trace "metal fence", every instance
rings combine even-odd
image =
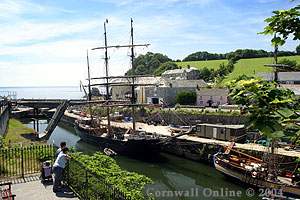
[[[29,146],[23,147],[8,148],[0,149],[0,178],[19,177],[23,177],[27,175],[36,173],[40,171],[41,162],[48,160],[52,160],[54,156],[54,147],[51,145],[33,145]]]
[[[102,199],[109,200],[130,200],[130,198],[113,186],[109,184],[102,178],[96,174],[87,169],[84,165],[77,161],[72,158],[69,163],[65,170],[64,179],[71,188],[81,199],[88,200],[98,200]]]
[[[8,101],[3,99],[4,100],[0,99],[0,114],[6,109],[8,105]]]

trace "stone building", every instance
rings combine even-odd
[[[129,99],[131,98],[132,88],[131,86],[124,86],[115,85],[111,86],[111,96],[113,100],[124,100]],[[135,79],[135,83],[138,84],[155,84],[159,85],[161,82],[161,77],[138,77]],[[111,79],[111,83],[131,83],[131,79],[123,78],[116,78],[112,80]],[[137,96],[137,90],[136,88],[136,92],[135,96]],[[139,88],[138,86],[137,88]]]
[[[281,84],[300,84],[300,72],[278,72],[278,82]],[[258,73],[258,77],[259,76],[266,80],[270,81],[274,80],[274,73]]]
[[[205,87],[208,85],[202,80],[184,80],[186,79],[179,80],[161,79],[160,84],[161,85],[153,86],[146,86],[138,87],[137,90],[137,99],[139,103],[158,104],[162,104],[170,106],[174,106],[176,103],[176,96],[179,92],[186,91],[190,91],[195,92],[200,88]]]
[[[216,107],[220,105],[227,104],[228,102],[228,98],[229,90],[224,88],[199,88],[197,91],[197,105],[202,106],[210,106],[208,107],[214,106]]]
[[[173,80],[177,79],[194,80],[199,79],[200,77],[200,73],[198,69],[192,67],[190,68],[179,69],[169,70],[165,71],[162,75],[162,78],[167,79],[173,79]]]
[[[281,87],[286,88],[292,90],[295,94],[296,96],[300,97],[300,72],[278,72],[278,81]],[[274,80],[274,73],[259,73],[258,76],[259,76],[266,80],[270,81]]]

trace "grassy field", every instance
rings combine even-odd
[[[7,146],[10,142],[10,144],[20,143],[25,144],[29,144],[33,142],[32,140],[34,131],[33,129],[27,127],[19,121],[15,119],[10,119],[9,122],[8,131],[4,139],[4,142]]]
[[[229,75],[225,78],[223,82],[226,82],[236,78],[241,75],[245,74],[246,75],[253,76],[258,73],[261,72],[269,72],[273,70],[269,67],[265,67],[264,64],[270,64],[273,62],[273,58],[269,57],[266,58],[261,58],[243,59],[239,60],[235,65],[234,71]],[[181,62],[177,62],[178,66],[186,67],[189,65],[196,68],[200,69],[205,67],[217,69],[221,63],[227,63],[227,60],[214,60],[210,61],[201,61]],[[279,57],[279,61],[282,59],[286,58],[290,60],[296,60],[300,65],[300,56],[290,56],[288,57]]]

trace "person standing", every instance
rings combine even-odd
[[[57,158],[59,154],[62,150],[64,148],[66,148],[66,142],[64,141],[63,140],[60,144],[60,148],[58,149],[57,150],[55,154],[55,160]]]
[[[61,183],[63,176],[63,172],[68,160],[70,159],[70,156],[66,153],[68,153],[68,148],[66,147],[61,150],[61,151],[58,155],[54,163],[53,168],[54,177],[53,192],[59,192],[61,188]]]

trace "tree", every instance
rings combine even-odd
[[[198,51],[200,52],[196,52],[189,55],[185,58],[184,57],[183,61],[195,61],[208,60],[212,60],[225,59],[225,55],[224,54],[210,53],[206,51]]]
[[[280,68],[280,71],[296,71],[300,70],[300,65],[298,65],[296,60],[290,60],[285,58],[281,60],[277,63],[281,64],[288,65],[288,67]]]
[[[245,112],[249,113],[249,120],[247,123],[248,126],[258,130],[262,135],[274,141],[275,141],[285,136],[290,138],[294,143],[299,142],[300,134],[300,126],[296,122],[300,117],[299,113],[300,109],[299,103],[296,99],[294,93],[290,90],[278,87],[277,83],[256,79],[233,81],[230,85],[230,97],[234,102],[243,106]]]
[[[188,91],[183,91],[178,93],[177,92],[176,99],[176,103],[182,105],[195,105],[196,101],[196,92]]]
[[[159,68],[156,69],[154,73],[155,75],[159,76],[163,73],[168,70],[179,69],[179,68],[176,63],[172,62],[168,61],[170,62],[167,62],[160,64]]]
[[[212,78],[212,74],[213,70],[211,70],[206,67],[203,68],[199,70],[200,72],[200,79],[202,79],[207,82],[211,80]]]
[[[300,14],[299,9],[300,11],[300,5],[299,5],[295,7],[287,10],[281,10],[273,11],[274,15],[264,20],[268,23],[268,24],[260,34],[271,35],[275,35],[271,41],[273,45],[277,45],[281,46],[286,43],[285,42],[289,36],[293,36],[293,40],[299,40],[300,38]]]
[[[300,55],[300,45],[299,45],[296,47],[296,51],[297,55]]]
[[[157,68],[159,68],[160,64],[170,61],[172,61],[171,59],[164,55],[159,53],[155,53],[149,52],[144,55],[141,55],[134,59],[133,66],[134,69],[131,69],[126,72],[127,75],[152,75]]]

